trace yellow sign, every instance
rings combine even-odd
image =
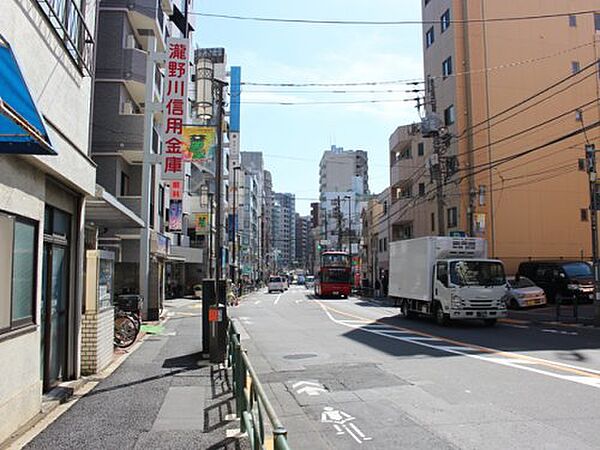
[[[195,215],[195,231],[197,235],[203,235],[208,233],[209,225],[208,214],[204,213],[198,213],[196,214]]]
[[[187,125],[183,127],[184,154],[184,158],[188,161],[206,162],[213,159],[215,155],[216,145],[216,133],[214,127]]]

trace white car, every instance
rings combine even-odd
[[[284,281],[283,277],[277,276],[271,276],[269,279],[267,287],[268,289],[268,293],[273,293],[271,292],[277,291],[284,292],[287,287],[286,286],[286,281]]]
[[[546,296],[543,289],[535,285],[529,278],[522,276],[517,280],[513,277],[508,277],[507,281],[509,285],[507,301],[507,308],[516,309],[527,307],[545,305],[547,302]]]

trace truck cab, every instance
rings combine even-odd
[[[433,297],[438,306],[436,313],[436,319],[440,322],[444,322],[450,319],[483,319],[487,325],[493,325],[497,319],[507,316],[505,298],[507,290],[507,284],[502,262],[498,260],[484,259],[448,259],[446,260],[438,260],[435,265]]]

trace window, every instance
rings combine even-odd
[[[405,148],[405,149],[401,151],[398,157],[398,159],[402,160],[405,159],[411,159],[412,157],[412,150],[410,146],[408,147]]]
[[[452,60],[452,59],[453,58],[449,57],[443,61],[442,66],[442,74],[444,79],[451,75],[453,73]]]
[[[424,154],[424,144],[425,143],[421,142],[419,143],[418,144],[418,156],[423,156]]]
[[[569,26],[572,27],[576,27],[577,25],[577,17],[574,15],[569,15],[568,18],[569,22]]]
[[[419,183],[418,187],[419,191],[419,196],[424,196],[425,194],[425,184],[423,183]]]
[[[600,13],[594,13],[594,17],[595,29],[596,32],[600,32]]]
[[[125,172],[121,171],[120,190],[120,196],[128,196],[129,194],[129,177]]]
[[[581,208],[583,209],[580,209],[580,217],[581,221],[587,222],[588,220],[588,211],[589,210]]]
[[[426,33],[426,47],[428,48],[433,44],[435,39],[434,33],[434,29],[432,26]]]
[[[441,30],[442,33],[446,31],[449,28],[450,24],[450,11],[451,10],[447,9],[440,18]]]
[[[35,222],[8,214],[0,213],[0,331],[9,331],[27,325],[35,323],[35,309],[37,266],[36,258],[37,252],[37,226]]]
[[[579,72],[581,70],[579,61],[572,61],[571,66],[572,73],[575,74]]]
[[[453,208],[449,208],[447,211],[447,224],[448,228],[452,228],[457,226],[457,209],[458,208],[454,207]]]
[[[448,126],[454,124],[455,120],[455,112],[454,105],[450,105],[449,107],[444,110],[444,122],[446,126]]]
[[[449,283],[448,282],[448,270],[447,263],[445,262],[438,262],[436,266],[437,270],[436,271],[436,277],[439,282],[446,287],[448,287]]]
[[[578,161],[578,170],[581,171],[586,171],[586,160],[582,158],[579,158]]]
[[[405,185],[399,188],[400,190],[400,198],[406,199],[412,197],[412,185],[408,184]]]
[[[383,250],[384,252],[387,251],[387,237],[384,237],[383,240]]]

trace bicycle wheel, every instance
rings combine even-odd
[[[114,328],[114,345],[120,348],[125,348],[131,346],[136,340],[139,330],[135,321],[130,317],[126,315],[120,315],[115,317]]]

